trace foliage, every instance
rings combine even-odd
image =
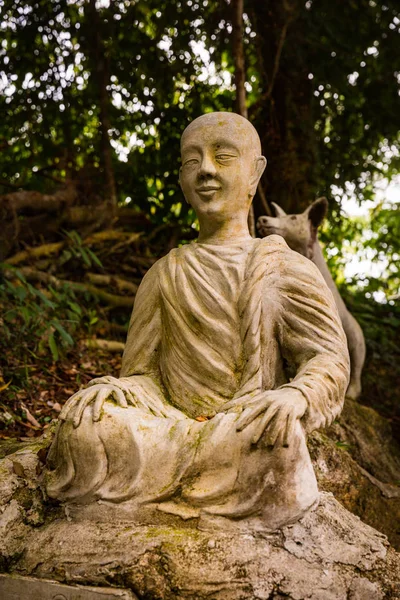
[[[111,127],[109,131],[110,141],[115,149],[113,163],[120,201],[129,198],[131,205],[155,213],[159,222],[171,212],[187,212],[178,185],[179,138],[183,125],[203,111],[231,107],[232,93],[225,101],[217,86],[200,82],[203,62],[193,48],[201,11],[190,3],[145,1],[135,2],[118,1],[98,8],[98,31],[104,47],[104,57],[94,56],[93,25],[87,2],[62,0],[30,2],[4,0],[1,15],[4,38],[0,61],[5,93],[1,102],[3,115],[8,115],[0,129],[5,149],[0,164],[3,181],[26,189],[47,190],[54,186],[54,180],[65,181],[72,179],[82,187],[89,186],[91,194],[101,196],[104,179],[95,175],[101,168],[100,100],[96,76],[100,60],[107,63],[108,80],[107,89]]]
[[[396,70],[394,57],[399,55],[399,38],[400,12],[398,2],[392,1],[383,3],[372,0],[364,0],[357,2],[341,2],[340,7],[327,1],[312,4],[306,13],[308,25],[309,63],[311,69],[315,116],[315,127],[317,131],[322,180],[326,191],[332,182],[344,189],[347,182],[354,182],[356,186],[355,192],[360,200],[372,199],[374,192],[374,178],[398,173],[400,165],[398,149],[400,120],[398,108],[399,94],[399,74]]]
[[[20,270],[7,268],[7,278],[0,286],[0,303],[2,311],[2,328],[3,334],[0,341],[2,354],[6,353],[7,349],[11,347],[18,351],[22,352],[21,358],[22,362],[28,362],[31,356],[35,359],[56,361],[68,351],[74,344],[73,336],[78,328],[90,329],[98,320],[95,310],[88,305],[83,307],[77,301],[75,293],[67,285],[56,291],[50,284],[45,290],[36,288],[28,282]]]
[[[98,320],[98,311],[94,309],[90,293],[78,300],[73,290],[66,286],[56,290],[50,285],[37,288],[30,284],[21,271],[4,264],[3,277],[0,286],[0,303],[1,321],[0,354],[3,358],[0,364],[0,388],[2,399],[0,403],[0,429],[14,427],[21,423],[21,428],[31,427],[30,432],[40,431],[40,427],[51,420],[48,414],[52,405],[47,406],[39,423],[38,407],[41,397],[47,394],[44,376],[52,382],[51,370],[55,369],[58,362],[64,364],[68,357],[77,352],[77,342],[83,337],[92,335],[94,327]],[[57,406],[64,393],[52,403]]]
[[[105,193],[106,183],[102,121],[107,117],[109,141],[112,147],[112,168],[120,203],[147,213],[157,224],[177,219],[183,224],[192,224],[195,215],[183,201],[178,184],[179,137],[186,122],[206,110],[232,109],[234,100],[230,4],[224,0],[183,1],[147,0],[109,2],[89,0],[0,0],[0,25],[3,37],[0,53],[0,72],[3,94],[0,100],[3,118],[0,125],[0,187],[4,192],[20,188],[49,192],[62,183],[77,187],[78,203],[100,202]],[[258,128],[269,163],[263,183],[268,198],[297,213],[316,195],[326,194],[332,201],[330,239],[339,248],[345,228],[340,205],[350,182],[360,203],[373,198],[376,179],[383,176],[390,180],[399,170],[398,136],[399,128],[397,60],[400,11],[396,0],[381,3],[370,0],[332,4],[329,0],[283,3],[246,1],[244,20],[244,43],[247,65],[247,87],[250,118]],[[398,213],[394,210],[376,219],[399,223]],[[393,237],[393,254],[399,252],[399,242]]]
[[[60,258],[60,265],[64,264],[74,257],[76,259],[87,267],[95,265],[101,268],[103,266],[101,261],[93,251],[88,247],[84,245],[81,237],[77,231],[66,231],[65,233],[67,237],[72,243],[66,248],[64,250]]]
[[[249,1],[250,15],[256,35],[255,41],[260,58],[256,65],[255,85],[260,94],[251,111],[263,139],[265,149],[270,151],[272,160],[280,165],[277,176],[286,179],[280,186],[292,194],[291,201],[300,203],[299,208],[304,208],[309,200],[301,194],[307,184],[311,195],[333,195],[339,203],[348,182],[355,183],[357,198],[364,200],[374,196],[374,177],[399,173],[399,120],[398,101],[399,75],[394,58],[399,56],[399,40],[400,9],[396,0],[383,3],[367,0],[333,3],[326,0],[295,1],[290,3],[258,2]],[[274,173],[270,173],[270,188],[275,189]],[[284,197],[277,186],[276,201]],[[248,53],[254,52],[254,45],[248,44]]]

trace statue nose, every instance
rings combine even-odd
[[[258,220],[258,224],[261,226],[267,225],[268,223],[268,218],[264,216],[260,216]]]
[[[216,175],[216,167],[211,157],[207,155],[204,155],[200,167],[200,173],[198,173],[202,176],[212,176]]]

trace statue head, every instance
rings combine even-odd
[[[187,202],[194,208],[200,220],[205,219],[209,216],[215,219],[228,219],[239,213],[247,215],[260,178],[266,166],[266,160],[261,154],[261,144],[257,132],[248,120],[235,113],[215,112],[203,115],[190,123],[183,133],[181,140],[181,152],[182,162],[179,181]]]

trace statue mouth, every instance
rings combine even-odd
[[[222,189],[218,186],[203,186],[196,189],[196,192],[204,196],[209,197],[214,195],[216,191]]]
[[[200,192],[208,191],[212,191],[219,190],[220,188],[220,186],[202,186],[198,188],[197,187],[197,191],[202,191]]]

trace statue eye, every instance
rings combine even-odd
[[[184,162],[184,166],[194,166],[199,163],[198,159],[194,158],[190,159],[189,159]]]
[[[232,154],[223,153],[219,153],[221,154],[216,155],[216,159],[220,161],[226,162],[236,158],[236,156]]]

